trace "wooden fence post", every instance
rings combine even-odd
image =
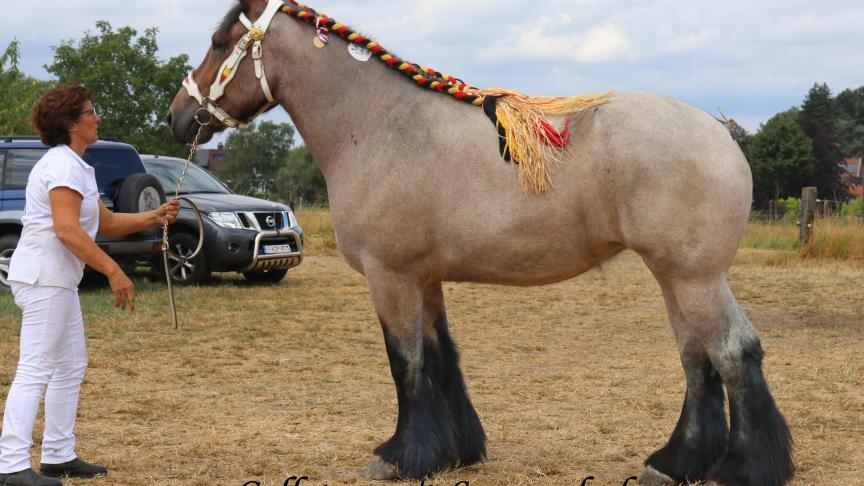
[[[803,187],[802,192],[801,205],[798,222],[799,228],[799,249],[803,249],[809,242],[812,236],[813,226],[815,219],[815,211],[817,191],[817,187]]]

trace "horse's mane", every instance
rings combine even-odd
[[[217,28],[215,32],[222,34],[228,34],[228,33],[236,22],[238,22],[243,9],[242,5],[238,0],[228,12],[223,19]]]
[[[501,88],[478,89],[457,78],[420,65],[405,61],[387,50],[375,41],[321,13],[294,0],[288,0],[290,4],[281,8],[283,12],[318,29],[322,28],[335,33],[347,42],[358,45],[368,50],[380,61],[414,81],[417,86],[442,93],[464,102],[486,109],[492,108],[487,113],[499,129],[501,156],[508,160],[512,159],[520,164],[520,185],[525,192],[543,192],[551,187],[550,162],[560,163],[570,138],[568,131],[569,121],[565,129],[559,132],[546,120],[546,116],[566,116],[584,112],[607,101],[611,93],[594,94],[566,97],[534,97]],[[225,21],[232,15],[237,16],[232,8]]]

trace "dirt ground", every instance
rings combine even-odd
[[[378,324],[363,280],[332,251],[310,256],[278,286],[251,286],[228,274],[206,286],[178,290],[181,330],[172,329],[164,284],[139,276],[139,310],[132,316],[113,309],[109,291],[92,285],[81,291],[91,362],[82,392],[77,432],[80,456],[108,464],[110,476],[90,481],[66,480],[67,485],[243,485],[253,479],[266,486],[282,485],[291,476],[308,476],[307,486],[364,484],[356,475],[371,457],[371,449],[392,434],[396,416],[396,398]],[[618,485],[640,472],[643,458],[665,443],[678,417],[684,390],[683,376],[658,287],[637,256],[627,252],[600,269],[552,287],[517,288],[449,283],[445,287],[452,332],[462,354],[462,366],[471,396],[488,434],[488,459],[484,464],[446,473],[425,482],[430,485],[569,485],[594,475],[593,485]],[[789,421],[796,443],[797,485],[864,485],[864,265],[837,261],[799,261],[767,252],[743,250],[730,275],[731,286],[760,333],[766,352],[765,371],[777,402]],[[0,396],[6,396],[17,358],[19,314],[7,293],[0,295]],[[41,437],[41,416],[35,435]]]

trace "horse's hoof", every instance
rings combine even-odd
[[[385,461],[381,457],[376,455],[368,465],[360,471],[360,476],[371,480],[382,481],[388,481],[398,479],[398,471],[396,466]]]
[[[641,486],[676,486],[677,484],[672,478],[662,473],[650,466],[646,466],[646,467],[638,481]]]

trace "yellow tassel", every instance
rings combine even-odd
[[[553,145],[541,123],[547,116],[564,116],[583,112],[607,102],[612,93],[571,97],[529,97],[516,92],[500,89],[476,90],[472,88],[472,94],[478,94],[482,96],[502,96],[496,102],[496,114],[500,125],[505,129],[506,137],[505,145],[514,160],[520,164],[519,184],[524,192],[544,192],[552,188],[552,166],[561,163],[565,149],[559,149]]]

